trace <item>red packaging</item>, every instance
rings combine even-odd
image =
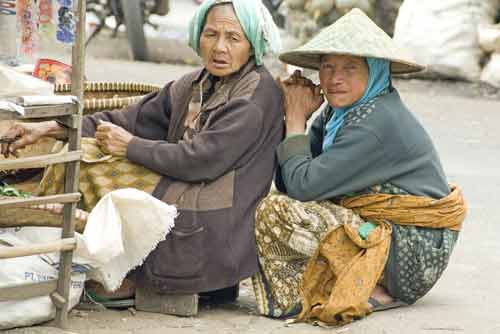
[[[34,76],[39,78],[50,82],[56,84],[71,84],[71,66],[56,60],[43,58],[36,61],[35,68],[33,74]]]

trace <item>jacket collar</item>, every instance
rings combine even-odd
[[[214,109],[229,102],[230,94],[236,83],[247,74],[255,69],[257,65],[256,64],[254,58],[251,58],[239,71],[228,76],[223,78],[220,82],[220,85],[213,95],[203,104],[202,109],[207,110]],[[194,79],[192,83],[192,87],[199,84],[202,80],[208,74],[207,70],[203,68],[204,69],[199,70]]]

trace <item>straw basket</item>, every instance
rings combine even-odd
[[[3,208],[0,211],[0,228],[23,227],[31,226],[42,227],[62,227],[63,215],[48,208],[49,205],[32,205],[34,206],[12,207],[8,206]],[[75,230],[81,233],[84,229],[87,221],[78,217],[75,220]],[[0,196],[0,200],[13,199],[12,197]]]
[[[83,113],[87,115],[95,112],[122,108],[138,102],[147,94],[161,90],[162,87],[158,85],[132,82],[85,82],[84,93],[84,108]],[[55,140],[51,138],[46,138],[33,145],[31,145],[20,151],[20,157],[27,157],[50,153]],[[66,95],[71,93],[71,84],[60,84],[55,86],[55,93],[59,95]],[[4,133],[13,123],[13,121],[0,121],[0,133]],[[4,158],[0,156],[0,161]]]
[[[90,114],[99,111],[117,109],[139,102],[144,96],[152,92],[159,91],[162,87],[158,85],[141,83],[127,82],[85,82],[84,93],[84,114]],[[71,84],[60,84],[55,86],[55,93],[59,95],[68,95],[71,91]]]
[[[83,113],[88,115],[95,112],[122,108],[138,102],[146,95],[152,92],[159,91],[162,87],[157,85],[140,83],[124,82],[86,82],[84,89],[84,106]],[[54,212],[42,206],[43,207],[8,207],[0,209],[0,228],[30,226],[46,226],[57,227],[62,226],[62,215]],[[47,138],[33,145],[28,146],[20,152],[20,156],[25,157],[50,153],[54,144],[55,140],[51,138]],[[32,192],[36,190],[39,180],[37,177],[20,183],[13,184],[16,189]],[[71,91],[71,84],[55,85],[55,93],[59,95],[68,95]],[[76,231],[82,232],[85,225],[85,222],[76,218]],[[6,198],[0,195],[0,199]]]

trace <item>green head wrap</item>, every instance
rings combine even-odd
[[[260,0],[205,0],[198,8],[190,22],[189,27],[189,46],[195,50],[200,55],[200,37],[206,17],[210,8],[217,4],[226,3],[232,4],[246,37],[253,47],[254,55],[257,65],[261,65],[263,56],[269,52],[279,53],[281,48],[281,41],[279,31],[266,7],[262,4]]]

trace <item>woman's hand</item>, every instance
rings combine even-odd
[[[27,146],[35,143],[45,135],[47,128],[46,123],[16,123],[0,138],[1,146],[1,154],[7,158],[11,155],[17,157],[17,150],[23,148]]]
[[[303,77],[299,71],[295,71],[291,77],[284,81],[279,80],[278,83],[282,90],[284,95],[287,135],[298,133],[304,133],[307,121],[312,114],[319,108],[324,101],[320,86],[313,83],[310,79]]]
[[[127,149],[129,143],[132,139],[133,135],[121,127],[108,122],[101,121],[98,126],[95,135],[98,144],[102,150],[106,153],[112,154],[113,156],[126,157]]]

